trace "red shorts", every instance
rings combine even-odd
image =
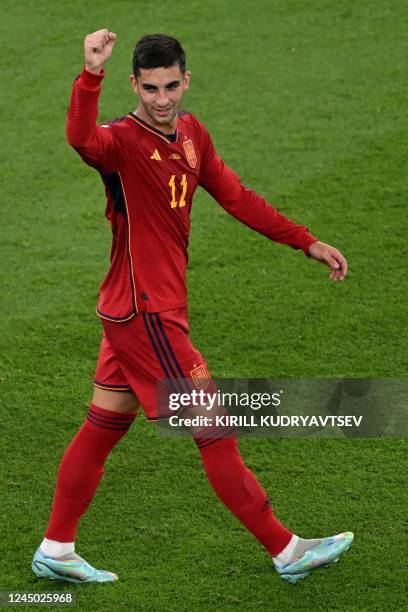
[[[148,419],[157,419],[157,395],[158,381],[166,379],[190,379],[196,384],[204,378],[210,379],[205,362],[201,354],[192,344],[188,334],[187,307],[156,313],[140,313],[129,321],[118,323],[102,319],[103,327],[103,334],[94,381],[94,386],[113,391],[132,391],[137,397]]]

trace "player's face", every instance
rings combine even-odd
[[[178,64],[167,68],[141,69],[138,77],[131,75],[131,79],[132,87],[139,97],[139,105],[136,111],[139,117],[154,127],[166,133],[173,133],[176,127],[177,115],[181,102],[184,91],[188,90],[191,74],[189,71],[182,73]]]

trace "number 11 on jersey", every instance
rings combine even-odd
[[[181,195],[179,200],[177,200],[176,193],[176,175],[171,175],[171,177],[168,184],[171,189],[171,203],[170,201],[171,208],[179,207],[180,208],[185,206],[186,202],[185,198],[187,190],[187,179],[186,174],[183,174],[180,183],[180,187],[182,188]]]

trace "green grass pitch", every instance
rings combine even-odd
[[[191,334],[217,377],[406,377],[408,365],[407,320],[406,229],[402,223],[407,201],[406,161],[408,153],[406,100],[407,12],[405,1],[278,0],[186,2],[3,0],[1,26],[2,198],[0,380],[1,569],[0,590],[76,590],[80,610],[204,611],[227,610],[407,610],[404,594],[407,502],[405,441],[399,440],[242,440],[243,455],[269,493],[279,519],[305,538],[351,529],[357,534],[354,546],[336,567],[318,573],[296,587],[281,582],[266,554],[214,496],[204,477],[196,449],[190,440],[164,440],[141,418],[111,456],[101,488],[79,531],[78,552],[94,563],[121,575],[118,584],[75,588],[37,581],[30,571],[31,557],[46,527],[59,457],[85,417],[101,329],[94,310],[98,286],[107,270],[110,235],[104,214],[102,182],[66,144],[63,130],[72,80],[81,70],[83,36],[105,26],[119,35],[103,87],[100,109],[101,121],[132,111],[136,104],[128,82],[133,44],[143,34],[162,30],[182,39],[194,77],[184,105],[206,124],[221,155],[245,180],[288,216],[308,225],[312,232],[341,249],[349,259],[350,273],[344,285],[328,283],[326,269],[289,248],[271,243],[229,218],[203,191],[197,195],[193,211],[189,281]]]

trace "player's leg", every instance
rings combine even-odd
[[[275,517],[265,492],[253,473],[247,468],[239,452],[236,436],[225,430],[218,435],[199,435],[194,437],[200,452],[204,468],[215,492],[222,501],[269,552],[278,568],[285,568],[285,573],[280,571],[282,577],[292,582],[310,573],[310,563],[316,567],[335,559],[350,546],[352,535],[346,533],[334,538],[303,540],[284,527]],[[203,357],[193,346],[189,338],[185,311],[179,309],[160,313],[144,313],[124,326],[104,322],[105,331],[110,340],[125,376],[137,393],[148,419],[152,420],[163,415],[157,412],[157,381],[161,379],[172,379],[175,388],[183,389],[186,379],[199,387],[201,378],[209,375]],[[311,562],[307,556],[311,550],[318,551]],[[293,567],[297,572],[295,579],[290,580]],[[135,360],[134,345],[138,346],[138,356]],[[299,558],[304,560],[294,567],[293,562]]]
[[[88,413],[81,427],[66,450],[59,466],[54,502],[48,527],[45,535],[45,539],[60,542],[61,546],[53,546],[44,542],[42,547],[45,552],[59,556],[72,550],[80,517],[88,509],[103,475],[105,461],[114,447],[127,432],[136,415],[137,404],[134,396],[128,392],[121,393],[98,389],[94,394]],[[93,400],[98,399],[98,404]]]
[[[277,571],[284,580],[293,583],[308,576],[313,570],[337,561],[340,555],[347,551],[353,540],[353,533],[347,532],[327,538],[303,539],[287,530],[275,517],[266,494],[254,475],[245,465],[239,452],[236,436],[227,431],[218,435],[204,430],[201,435],[193,437],[199,449],[207,476],[217,495],[224,503],[267,550],[272,557]]]
[[[109,345],[105,338],[102,343],[97,369],[94,391],[88,414],[82,426],[68,447],[60,463],[53,505],[48,527],[43,541],[33,560],[33,569],[37,576],[72,581],[106,581],[116,579],[114,573],[97,571],[75,554],[75,539],[77,527],[80,519],[89,506],[103,475],[105,462],[112,449],[127,432],[137,413],[138,401],[130,389],[114,359]]]
[[[203,465],[209,481],[218,497],[224,504],[259,541],[268,551],[271,556],[276,556],[287,546],[293,535],[291,531],[282,525],[275,516],[266,494],[261,485],[252,472],[245,464],[240,453],[236,434],[226,429],[225,433],[219,431],[219,436],[210,432],[201,432],[205,434],[194,438],[200,453]]]
[[[202,462],[209,481],[217,495],[224,504],[229,509],[272,555],[276,555],[286,547],[293,534],[276,519],[269,504],[266,494],[253,474],[246,466],[239,453],[236,434],[229,428],[221,428],[221,432],[217,433],[205,431],[194,437],[201,455]],[[185,310],[180,310],[160,313],[146,314],[144,323],[151,343],[158,357],[162,371],[156,376],[183,379],[173,384],[192,390],[207,385],[207,392],[210,386],[216,391],[204,360],[202,356],[192,344],[188,334],[188,327]],[[191,416],[196,413],[190,409]]]
[[[165,413],[158,413],[157,398],[157,381],[163,379],[174,381],[174,387],[181,390],[188,384],[197,382],[205,376],[209,376],[206,365],[200,353],[194,348],[188,335],[188,325],[184,308],[160,313],[141,313],[141,317],[119,326],[104,321],[104,329],[127,380],[136,391],[149,420],[163,417]],[[196,440],[208,478],[216,493],[223,502],[274,556],[285,548],[293,534],[276,519],[267,501],[267,496],[253,474],[245,465],[239,453],[236,437],[216,440],[211,436],[210,443],[198,438]],[[138,362],[135,358],[134,346],[138,347]]]
[[[94,386],[91,404],[108,411],[125,414],[136,413],[140,405],[134,393],[130,391],[111,391]]]

